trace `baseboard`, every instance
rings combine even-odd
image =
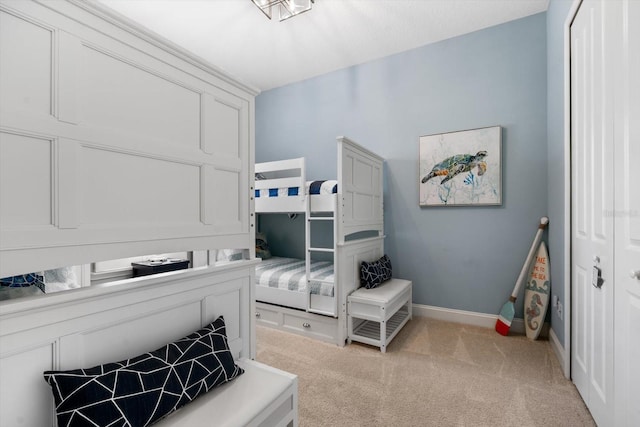
[[[549,341],[554,352],[560,364],[560,366],[565,377],[568,379],[571,377],[569,371],[565,365],[565,350],[553,329],[550,329],[549,334]]]
[[[497,315],[454,309],[418,304],[413,303],[413,316],[426,317],[450,322],[459,323],[488,328],[495,328]],[[510,332],[517,334],[525,334],[524,318],[515,318],[511,323]],[[548,337],[550,328],[546,321],[540,333],[540,337]]]

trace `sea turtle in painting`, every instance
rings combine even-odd
[[[448,158],[437,164],[432,168],[431,172],[422,178],[421,182],[425,183],[435,176],[444,176],[444,179],[439,184],[443,184],[462,172],[467,172],[477,166],[479,177],[485,173],[487,166],[483,160],[487,155],[487,151],[478,151],[475,155],[467,154],[459,154]]]

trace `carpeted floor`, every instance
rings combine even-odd
[[[257,326],[257,360],[298,375],[299,387],[299,418],[301,427],[336,426],[595,426],[593,420],[573,384],[563,376],[558,362],[548,341],[530,341],[524,336],[500,336],[495,330],[414,317],[395,338],[384,355],[375,347],[355,343],[343,348],[296,335]]]

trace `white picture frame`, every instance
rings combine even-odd
[[[419,206],[489,206],[502,204],[502,193],[501,126],[488,127],[430,135],[420,136],[419,141]]]

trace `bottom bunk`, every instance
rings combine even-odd
[[[337,317],[337,312],[334,272],[334,262],[312,260],[310,266],[310,280],[308,284],[306,276],[306,262],[302,259],[279,257],[275,256],[264,260],[256,267],[256,300],[330,316]]]
[[[347,296],[360,287],[360,266],[363,261],[373,262],[384,254],[384,235],[356,240],[350,240],[337,245],[337,264],[320,260],[312,262],[310,286],[306,284],[305,261],[289,258],[273,257],[262,261],[256,268],[256,322],[261,325],[299,334],[344,346],[347,339]]]

